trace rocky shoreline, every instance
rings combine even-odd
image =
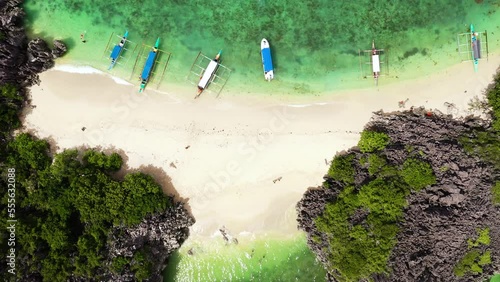
[[[55,59],[64,55],[68,49],[62,41],[56,40],[52,42],[53,49],[40,37],[28,41],[23,24],[25,13],[21,7],[23,0],[0,0],[0,86],[9,85],[16,87],[15,98],[9,101],[1,100],[3,110],[13,111],[20,115],[24,107],[30,106],[29,87],[40,82],[38,74],[53,67]],[[189,227],[194,223],[194,219],[180,202],[175,204],[162,213],[147,216],[140,224],[130,227],[119,226],[113,227],[106,247],[108,254],[105,260],[108,267],[116,256],[120,256],[129,259],[140,250],[144,251],[144,261],[152,264],[149,278],[145,281],[163,281],[162,273],[166,265],[169,256],[178,249],[189,234]],[[37,269],[21,269],[27,265],[41,265],[42,261],[27,263],[22,263],[27,257],[20,257],[17,272],[23,274],[17,281],[42,281],[42,277]],[[97,275],[108,281],[135,281],[134,271],[126,267],[119,273],[114,273],[109,271],[97,270]],[[4,124],[2,128],[2,135],[0,139],[0,166],[4,166],[6,156],[2,154],[13,137],[12,132],[17,126],[13,124]],[[2,263],[0,267],[2,274],[6,280],[13,278],[5,269],[6,265]],[[70,277],[70,281],[88,281],[88,279],[74,275]],[[17,211],[19,217],[24,212],[29,213],[29,209],[21,209]]]
[[[487,121],[475,118],[467,118],[463,120],[455,120],[450,117],[434,113],[430,117],[427,110],[421,108],[410,111],[391,113],[376,112],[374,118],[365,128],[386,133],[390,138],[390,143],[382,152],[390,164],[400,164],[409,156],[409,149],[416,151],[431,165],[436,177],[437,183],[407,197],[407,206],[404,210],[404,219],[400,221],[396,244],[391,253],[388,263],[390,274],[374,274],[370,277],[375,281],[485,281],[500,267],[500,240],[492,239],[488,248],[491,252],[491,264],[485,265],[482,274],[466,275],[460,278],[454,275],[454,267],[468,250],[468,239],[477,237],[477,230],[488,226],[490,238],[500,238],[500,208],[494,206],[491,199],[491,189],[499,175],[492,167],[478,158],[467,154],[457,139],[474,129],[487,129],[490,125]],[[326,204],[335,201],[339,193],[345,188],[345,184],[326,176],[325,181],[329,187],[310,188],[297,205],[299,228],[307,232],[308,244],[324,266],[328,266],[329,242],[328,235],[318,231],[314,221],[325,209]],[[361,161],[363,154],[355,147],[340,155],[354,155],[355,185],[361,185],[370,181],[370,175]],[[366,214],[354,214],[350,219],[352,225],[362,223],[366,218]],[[327,276],[328,281],[337,281],[330,271]]]

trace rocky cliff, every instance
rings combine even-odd
[[[9,83],[24,86],[29,86],[38,82],[38,74],[50,68],[54,65],[54,59],[65,54],[66,48],[63,42],[56,40],[53,43],[54,47],[51,50],[48,45],[43,39],[37,38],[30,40],[27,39],[23,25],[23,19],[25,14],[21,6],[22,0],[0,0],[0,81],[3,83]]]
[[[398,223],[397,242],[391,252],[387,263],[389,272],[383,273],[372,273],[371,278],[376,281],[483,281],[500,269],[500,209],[492,203],[492,187],[499,175],[491,166],[480,159],[467,153],[459,140],[463,136],[467,136],[475,129],[488,130],[489,123],[479,119],[469,118],[458,121],[446,116],[428,112],[423,108],[410,111],[385,114],[381,112],[376,113],[373,120],[366,126],[366,130],[372,130],[386,133],[391,141],[380,154],[386,157],[389,164],[401,165],[411,152],[416,152],[431,165],[437,182],[418,192],[413,192],[408,196],[403,218]],[[329,272],[328,281],[335,281],[339,274],[331,264],[329,257],[333,251],[329,243],[330,235],[319,231],[314,220],[325,212],[325,205],[336,201],[339,194],[347,185],[326,175],[324,187],[310,188],[297,205],[299,228],[307,232],[308,244]],[[492,239],[488,246],[477,246],[479,252],[491,251],[491,262],[482,266],[482,273],[470,272],[460,278],[456,274],[457,263],[471,250],[469,241],[478,237],[478,231],[489,227],[489,235]],[[369,182],[373,177],[368,173],[366,163],[361,160],[367,156],[355,147],[342,155],[353,155],[355,176],[354,185],[358,187]],[[358,210],[350,218],[350,226],[366,223],[367,211]]]

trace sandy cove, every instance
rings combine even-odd
[[[136,86],[117,84],[107,75],[70,73],[57,70],[48,71],[41,75],[42,85],[32,87],[32,105],[36,106],[25,120],[26,128],[36,131],[39,137],[51,137],[57,142],[58,150],[82,145],[121,148],[128,155],[128,167],[151,166],[162,168],[171,178],[171,182],[182,198],[187,198],[196,222],[191,231],[193,235],[209,236],[224,225],[233,235],[241,232],[290,234],[297,232],[295,205],[308,187],[320,185],[328,167],[327,163],[335,154],[356,144],[359,138],[359,133],[375,111],[382,109],[388,111],[399,110],[398,101],[409,99],[405,108],[421,105],[447,113],[449,109],[444,102],[454,103],[461,115],[467,115],[468,101],[476,95],[481,96],[500,63],[500,55],[490,56],[489,62],[481,61],[478,73],[474,73],[472,63],[463,63],[431,76],[358,90],[338,92],[318,97],[303,97],[256,95],[239,96],[235,90],[231,93],[222,92],[219,99],[207,92],[194,101],[194,87],[167,85],[169,93],[149,90],[139,95]]]

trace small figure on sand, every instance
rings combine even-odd
[[[407,100],[401,101],[398,102],[399,108],[405,108],[406,101],[407,103],[409,100],[409,98],[405,99]]]

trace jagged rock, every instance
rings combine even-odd
[[[494,176],[491,168],[476,157],[467,154],[456,140],[474,128],[489,128],[491,122],[468,116],[462,120],[453,120],[448,116],[437,114],[426,116],[427,110],[423,108],[416,108],[411,111],[386,114],[378,111],[366,128],[381,130],[389,135],[392,143],[382,152],[391,164],[402,164],[408,156],[406,147],[422,154],[426,161],[430,163],[438,181],[433,187],[429,187],[407,197],[408,206],[404,209],[404,219],[399,224],[398,242],[392,251],[388,264],[390,270],[389,275],[375,274],[370,278],[374,281],[484,281],[493,271],[493,267],[500,264],[500,242],[494,239],[489,247],[493,264],[483,267],[483,274],[458,278],[453,273],[453,267],[468,250],[467,239],[476,237],[478,228],[490,227],[490,238],[500,238],[500,209],[494,207],[491,201],[491,188]],[[324,211],[326,203],[332,202],[344,187],[342,183],[324,177],[330,188],[317,187],[308,189],[297,206],[299,228],[307,232],[308,245],[323,265],[328,264],[328,254],[322,250],[328,250],[328,237],[316,229],[314,219]],[[359,185],[368,180],[369,176],[361,163],[355,161],[355,184]],[[362,224],[365,216],[363,210],[359,209],[349,219],[352,224]],[[362,157],[359,150],[352,149],[347,152],[354,154],[357,161]],[[327,281],[336,281],[331,273],[327,273]]]
[[[54,48],[52,51],[52,56],[54,59],[62,56],[67,52],[67,48],[65,44],[62,41],[58,40],[54,40],[53,43],[54,44]]]
[[[50,68],[54,65],[54,58],[61,56],[66,52],[66,47],[62,41],[54,41],[55,49],[51,50],[43,39],[37,38],[28,42],[23,25],[23,19],[25,14],[21,7],[22,1],[18,0],[0,0],[0,36],[4,38],[0,40],[0,82],[5,83],[9,83],[22,86],[24,87],[39,83],[38,73],[42,72]]]
[[[146,248],[151,251],[147,252],[148,260],[153,263],[153,269],[151,277],[147,281],[151,282],[162,281],[162,273],[166,265],[167,258],[176,250],[180,247],[189,234],[189,227],[194,223],[194,219],[184,208],[182,204],[178,204],[163,213],[149,216],[136,226],[132,227],[115,227],[110,234],[108,241],[109,250],[108,259],[109,263],[115,256],[133,257],[136,250]],[[104,273],[105,281],[135,281],[133,273],[130,269],[127,269],[120,274],[110,273]]]
[[[439,199],[439,202],[444,205],[447,206],[456,205],[463,201],[465,198],[465,196],[461,194],[455,194],[447,196]]]

